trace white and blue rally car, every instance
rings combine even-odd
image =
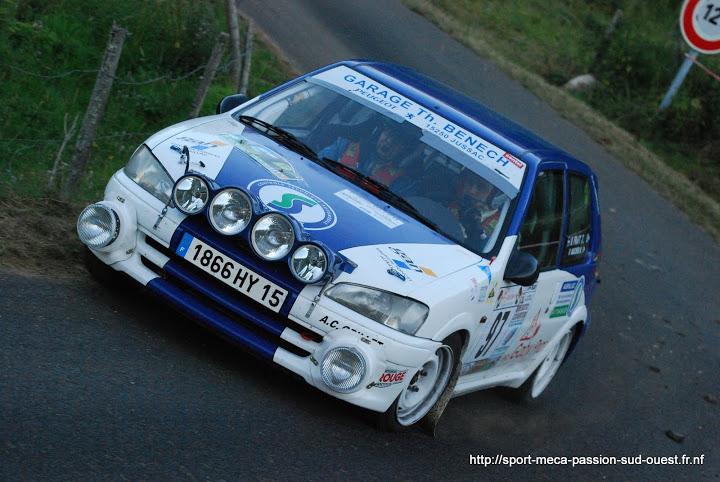
[[[587,307],[597,283],[601,241],[597,178],[585,164],[477,102],[413,70],[384,62],[346,61],[314,71],[251,100],[235,94],[220,102],[217,115],[181,122],[148,138],[108,183],[103,201],[87,207],[78,218],[78,235],[89,248],[88,269],[99,276],[123,272],[174,307],[259,356],[289,370],[326,393],[374,412],[385,428],[400,429],[422,421],[436,423],[450,397],[497,385],[525,400],[538,398],[588,326],[590,315]]]

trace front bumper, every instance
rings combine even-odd
[[[94,252],[100,259],[145,285],[149,290],[183,313],[224,336],[262,359],[273,362],[303,378],[306,382],[335,397],[374,411],[385,411],[408,384],[419,368],[435,353],[441,343],[403,334],[367,319],[348,309],[320,295],[321,286],[302,284],[291,275],[286,264],[263,261],[248,250],[237,246],[234,239],[215,234],[200,215],[191,221],[171,207],[162,217],[163,203],[149,195],[120,171],[113,176],[106,189],[104,203],[120,214],[120,234],[113,244]],[[246,297],[191,264],[175,253],[179,241],[186,232],[239,262],[286,290],[288,295],[281,309],[277,313]],[[328,352],[339,347],[352,348],[365,359],[365,373],[356,388],[348,392],[334,390],[323,381],[322,366]]]

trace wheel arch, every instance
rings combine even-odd
[[[564,364],[573,352],[575,348],[584,334],[587,327],[587,323],[583,320],[579,320],[570,326],[570,328],[577,327],[575,331],[569,347],[567,352],[563,360],[562,364]]]

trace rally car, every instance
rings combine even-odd
[[[100,202],[88,206],[78,218],[77,233],[89,249],[88,268],[97,276],[122,272],[182,312],[262,358],[292,372],[320,390],[375,414],[383,427],[394,430],[437,419],[451,397],[490,387],[503,387],[520,398],[532,400],[541,394],[590,323],[588,307],[597,283],[601,241],[597,178],[587,165],[481,104],[411,69],[377,61],[345,61],[311,72],[251,100],[239,95],[228,96],[218,106],[217,115],[185,121],[156,133],[138,147],[125,167],[113,175]]]

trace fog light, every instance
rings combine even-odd
[[[109,207],[100,203],[96,203],[85,208],[81,213],[77,222],[77,233],[82,242],[91,248],[99,249],[109,245],[118,237],[120,226],[119,216]]]
[[[339,347],[331,350],[327,353],[321,365],[321,372],[323,380],[328,386],[334,390],[341,392],[348,392],[358,387],[364,377],[366,370],[366,363],[364,358],[356,349],[347,347]]]

